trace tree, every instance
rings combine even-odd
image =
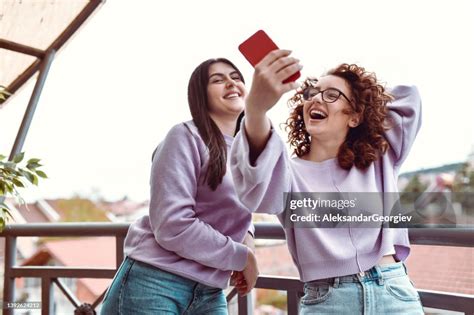
[[[12,216],[10,210],[4,201],[6,197],[10,195],[16,198],[19,202],[24,203],[17,189],[18,188],[24,188],[27,181],[35,185],[38,185],[38,177],[47,178],[47,175],[42,171],[37,169],[42,166],[39,159],[33,158],[28,160],[25,165],[20,163],[24,160],[24,152],[15,155],[12,161],[4,161],[6,156],[0,154],[0,232],[5,228],[6,223]],[[4,86],[0,85],[0,105],[12,94],[6,90]]]
[[[459,202],[462,206],[464,213],[470,215],[474,215],[474,170],[466,161],[456,174],[454,180],[453,186],[454,196],[455,201]]]
[[[402,205],[413,205],[417,199],[422,193],[426,191],[428,184],[424,183],[420,180],[420,175],[416,174],[411,177],[411,178],[403,190],[402,194],[400,196],[400,200]]]
[[[405,193],[421,193],[425,191],[427,189],[428,185],[425,183],[421,182],[420,177],[418,174],[415,174],[409,181],[405,187],[403,191]]]
[[[10,210],[3,200],[8,196],[14,196],[19,202],[24,203],[24,202],[17,188],[22,188],[26,187],[26,183],[29,182],[34,185],[37,185],[39,177],[43,178],[47,178],[47,174],[38,169],[42,166],[39,159],[35,158],[29,159],[26,163],[23,161],[24,157],[24,152],[15,155],[12,161],[5,161],[6,156],[0,155],[0,232],[5,228],[6,223],[12,216]]]

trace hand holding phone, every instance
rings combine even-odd
[[[270,52],[279,48],[263,30],[259,30],[249,38],[239,45],[239,50],[250,63],[254,67]],[[287,83],[296,81],[301,75],[299,71],[298,71],[292,75],[284,80],[283,83]]]

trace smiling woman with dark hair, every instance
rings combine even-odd
[[[272,127],[265,113],[274,106],[283,93],[297,86],[282,83],[283,79],[300,69],[298,61],[290,57],[288,51],[275,50],[264,58],[255,68],[254,80],[246,104],[246,115],[231,151],[231,167],[238,195],[246,206],[259,212],[276,214],[284,225],[289,249],[306,289],[300,304],[300,314],[423,314],[419,296],[408,278],[404,263],[410,252],[408,230],[386,228],[382,226],[359,228],[347,224],[340,228],[300,227],[286,224],[285,193],[313,192],[335,194],[397,192],[398,172],[409,151],[421,124],[421,103],[417,88],[410,86],[398,86],[388,91],[378,82],[374,74],[357,65],[342,64],[317,79],[307,79],[289,101],[292,111],[286,123],[289,141],[294,149],[295,157],[289,157],[284,143]],[[288,71],[275,71],[275,63]]]
[[[104,299],[102,314],[206,314],[216,315],[227,314],[227,305],[223,290],[228,284],[232,271],[239,275],[239,293],[246,294],[254,287],[258,273],[255,256],[247,244],[252,240],[244,241],[251,238],[247,231],[252,228],[250,211],[240,202],[235,192],[227,158],[227,153],[234,139],[238,120],[243,115],[244,101],[247,93],[241,73],[229,60],[221,58],[207,60],[196,68],[190,78],[188,88],[188,102],[193,120],[175,125],[154,152],[150,179],[151,195],[149,214],[132,224],[125,240],[125,260],[120,267]]]

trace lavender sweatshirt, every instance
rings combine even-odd
[[[238,195],[244,204],[250,209],[255,209],[259,212],[277,214],[281,222],[284,222],[284,192],[397,192],[397,179],[400,166],[407,156],[421,124],[421,101],[416,87],[398,86],[391,91],[396,100],[388,104],[389,116],[392,120],[392,128],[385,133],[390,146],[387,152],[364,171],[353,166],[349,171],[339,167],[336,158],[318,163],[289,157],[283,141],[273,129],[265,148],[253,166],[249,162],[249,146],[243,125],[233,144],[231,152],[231,167]],[[301,280],[305,282],[324,278],[348,275],[367,270],[376,265],[383,255],[395,251],[395,260],[404,261],[410,252],[408,233],[407,229],[373,228],[355,228],[350,226],[346,228],[285,228],[289,250],[300,274]]]
[[[126,256],[170,272],[213,287],[226,288],[232,270],[244,270],[249,249],[242,242],[248,230],[252,230],[250,211],[240,202],[236,194],[228,160],[226,173],[220,185],[213,192],[204,179],[209,162],[208,149],[200,136],[194,123],[190,121],[173,127],[155,152],[151,172],[151,196],[149,214],[138,220],[130,226],[125,242],[124,252]],[[229,152],[233,139],[229,136],[224,136]]]

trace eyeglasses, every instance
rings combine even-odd
[[[337,101],[341,95],[350,103],[352,103],[346,95],[341,91],[335,88],[330,88],[321,91],[319,88],[311,87],[307,87],[303,92],[303,99],[307,101],[312,99],[321,92],[322,100],[327,103],[332,103]]]

